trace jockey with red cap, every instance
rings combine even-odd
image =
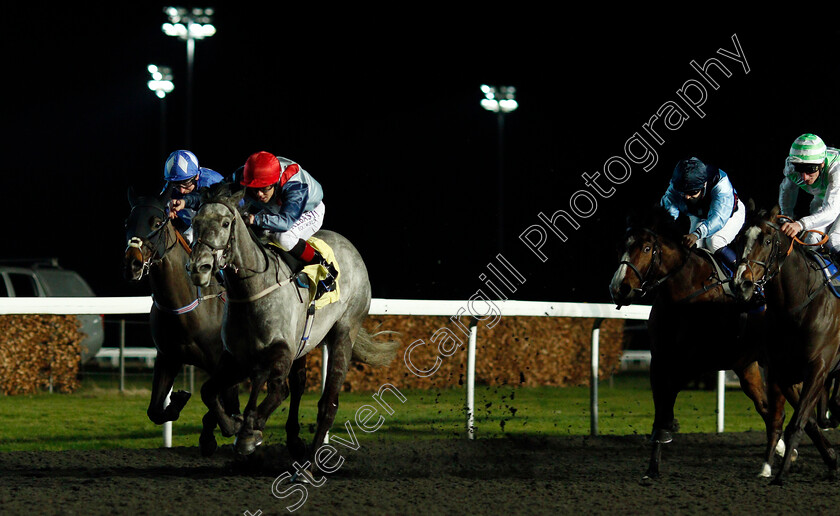
[[[269,239],[278,246],[306,264],[322,264],[330,273],[319,287],[319,292],[331,290],[336,274],[334,266],[326,261],[320,253],[306,241],[322,227],[324,213],[323,192],[320,184],[305,170],[293,161],[263,151],[250,155],[241,172],[240,184],[246,188],[246,199],[250,204],[246,221],[250,225],[267,231]]]

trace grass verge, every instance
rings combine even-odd
[[[0,397],[0,451],[123,448],[156,448],[162,446],[162,427],[152,424],[146,416],[151,380],[136,378],[128,383],[126,391],[121,394],[112,380],[86,380],[82,388],[74,394],[43,394]],[[406,400],[401,402],[391,394],[384,394],[383,399],[394,411],[390,415],[377,404],[370,393],[341,393],[338,413],[331,433],[346,437],[345,422],[351,421],[360,441],[465,438],[465,391],[462,386],[445,389],[400,391]],[[475,422],[477,439],[537,435],[588,435],[590,431],[589,387],[523,388],[511,386],[477,386],[475,398],[476,406]],[[599,385],[599,435],[628,435],[649,433],[653,418],[653,403],[646,374],[624,374]],[[714,391],[693,390],[680,393],[675,407],[682,432],[714,432],[716,428],[716,395]],[[725,432],[763,431],[763,423],[749,399],[738,389],[727,389],[725,397]],[[173,426],[173,446],[196,446],[205,408],[195,394]],[[315,428],[318,394],[306,393],[302,401],[301,421],[304,439],[310,439]],[[270,419],[265,433],[267,443],[282,443],[285,439],[284,427],[288,405],[286,401]],[[378,410],[367,423],[372,426],[382,417],[382,424],[372,433],[361,432],[355,420],[356,411],[365,404]],[[216,431],[220,444],[231,443],[232,439],[221,438]],[[242,406],[247,402],[243,393]]]

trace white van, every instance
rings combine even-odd
[[[94,297],[95,295],[90,287],[78,273],[60,268],[56,259],[29,261],[20,261],[8,262],[4,260],[0,264],[0,297]],[[85,363],[96,355],[104,342],[103,315],[77,315],[80,322],[80,331],[87,336],[81,343],[82,349],[81,362]],[[15,265],[5,265],[5,263],[15,263]]]

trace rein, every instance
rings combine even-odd
[[[640,297],[644,297],[648,292],[652,291],[681,271],[684,266],[688,263],[691,252],[689,249],[685,259],[681,264],[660,278],[655,280],[648,279],[655,269],[662,265],[661,247],[657,233],[647,228],[639,228],[653,236],[654,240],[652,254],[658,261],[655,268],[653,259],[652,259],[644,276],[639,271],[634,264],[626,260],[619,261],[619,264],[625,264],[636,274],[640,283],[640,287],[632,289],[635,292],[640,292]],[[692,298],[703,293],[718,285],[714,284],[705,289],[702,289],[677,302],[681,302]]]
[[[274,284],[246,298],[232,298],[228,297],[227,301],[232,304],[252,303],[266,296],[276,290],[294,281],[296,275],[292,273],[289,277],[280,280],[280,258],[272,253],[267,252],[265,248],[259,241],[252,230],[248,228],[252,240],[262,253],[265,261],[265,269],[261,271],[239,267],[232,263],[225,262],[224,266],[219,266],[220,258],[224,259],[226,254],[230,252],[235,241],[234,231],[237,212],[223,202],[217,201],[205,202],[204,206],[211,204],[220,204],[227,208],[233,218],[228,240],[224,246],[217,246],[202,240],[196,236],[196,243],[204,245],[213,250],[214,265],[220,269],[230,267],[237,273],[241,268],[262,275],[268,271],[270,264],[269,253],[274,260],[276,273]],[[307,309],[304,326],[295,356],[295,361],[302,356],[308,342],[314,324],[315,304],[313,299]],[[299,289],[295,289],[302,304],[303,298],[300,293]]]
[[[142,249],[148,242],[151,249],[148,259],[144,259],[141,276],[149,273],[152,264],[157,264],[162,262],[166,254],[173,249],[176,245],[180,244],[187,254],[191,254],[191,249],[189,244],[180,232],[174,228],[175,239],[170,246],[167,232],[163,232],[164,244],[164,252],[158,256],[159,240],[162,232],[171,221],[165,211],[157,206],[148,204],[139,204],[132,207],[132,211],[137,207],[149,208],[161,212],[164,221],[160,226],[149,233],[144,237],[131,237],[128,242],[126,250],[133,248],[139,249],[143,257]],[[159,310],[170,314],[181,315],[188,313],[194,310],[204,301],[215,298],[220,298],[224,301],[224,290],[216,294],[201,296],[201,289],[197,287],[196,299],[190,303],[179,308],[172,308],[162,305],[152,296],[154,306]]]
[[[160,263],[165,255],[180,241],[189,254],[190,250],[188,245],[179,231],[175,230],[176,236],[175,242],[170,246],[168,242],[168,238],[165,232],[163,234],[163,252],[159,254],[160,243],[159,241],[161,232],[170,222],[166,212],[157,206],[145,204],[132,206],[132,212],[139,207],[150,208],[161,212],[164,222],[144,237],[133,236],[128,240],[126,251],[130,248],[134,248],[138,249],[143,257],[142,249],[148,242],[151,250],[148,259],[144,258],[141,276],[149,273],[152,264]]]
[[[768,257],[767,262],[756,260],[746,260],[746,264],[752,275],[752,264],[761,265],[765,269],[762,277],[754,282],[761,289],[780,272],[783,265],[797,243],[804,246],[813,247],[821,246],[828,241],[828,235],[822,231],[816,230],[806,230],[802,233],[807,233],[811,232],[815,233],[822,234],[823,238],[818,242],[814,243],[808,243],[800,239],[798,235],[791,237],[791,243],[782,260],[777,257],[781,252],[781,227],[776,223],[772,221],[764,221],[768,226],[775,230],[773,242],[773,246]],[[830,284],[831,279],[826,279],[819,288],[815,290],[799,305],[790,311],[793,313],[798,313],[811,303],[821,291],[825,287]],[[779,214],[774,217],[778,220],[793,221],[791,218],[784,215]],[[778,263],[774,272],[772,272],[768,278],[768,272],[774,261]]]
[[[223,246],[218,246],[196,237],[196,244],[201,244],[211,249],[215,268],[220,270],[230,267],[236,275],[241,270],[247,270],[255,274],[263,274],[268,272],[271,260],[268,253],[262,244],[258,241],[254,232],[249,229],[250,236],[262,253],[265,264],[264,270],[260,271],[253,269],[242,267],[228,261],[227,257],[231,251],[236,239],[234,232],[237,212],[225,203],[220,201],[204,202],[204,206],[211,204],[219,204],[223,206],[230,212],[233,219],[227,242]],[[257,293],[245,298],[234,298],[228,297],[227,302],[232,303],[249,303],[262,298],[279,288],[293,282],[295,278],[294,274],[286,278],[280,279],[280,257],[273,256],[276,266],[276,274],[275,283]],[[298,290],[299,299],[303,300]]]

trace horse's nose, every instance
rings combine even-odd
[[[208,263],[201,263],[196,269],[197,272],[201,274],[209,274],[212,270],[212,266]]]
[[[619,296],[623,297],[621,298],[626,298],[631,292],[631,287],[626,283],[622,283],[619,287],[618,292]]]
[[[126,280],[139,280],[143,267],[143,261],[132,255],[127,255],[124,260],[123,275]]]
[[[750,299],[755,289],[755,284],[751,276],[749,269],[745,265],[740,265],[737,270],[734,281],[735,290],[735,294],[745,301]]]

